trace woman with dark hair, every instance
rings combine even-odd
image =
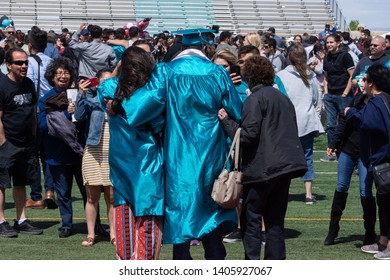
[[[373,173],[373,167],[390,161],[390,120],[389,116],[390,92],[390,70],[383,65],[377,64],[368,68],[365,79],[365,89],[367,93],[373,95],[364,108],[359,111],[355,108],[346,108],[345,112],[348,120],[357,121],[360,125],[360,149],[361,159],[368,170],[369,175]],[[379,242],[361,247],[362,252],[375,254],[374,258],[390,260],[390,193],[382,191],[377,185],[377,199],[380,228],[380,237]]]
[[[150,94],[151,86],[158,87],[160,82],[158,74],[151,76],[156,63],[149,53],[138,47],[132,46],[123,53],[120,76],[105,80],[99,87],[98,98],[107,111],[112,114],[109,118],[110,134],[109,152],[110,178],[114,186],[114,202],[116,241],[116,252],[119,259],[145,260],[158,259],[162,236],[164,196],[163,161],[160,134],[163,124],[162,114],[165,102],[165,91],[161,90],[158,98]],[[148,99],[148,110],[139,109],[138,103]],[[135,119],[133,113],[138,116]]]
[[[265,247],[264,259],[286,259],[286,253],[284,234],[284,219],[287,208],[289,187],[292,178],[302,176],[307,170],[304,154],[299,140],[294,107],[289,98],[273,87],[274,79],[274,70],[272,64],[265,57],[253,56],[246,60],[243,69],[243,74],[252,92],[245,101],[242,110],[241,132],[243,187],[243,201],[241,219],[241,228],[246,259],[259,259],[260,255],[262,236],[262,217],[265,224],[267,240]],[[228,117],[225,110],[221,109],[218,114],[222,127],[232,139],[239,125]]]
[[[325,41],[327,53],[323,62],[323,67],[325,75],[324,84],[324,95],[323,99],[326,116],[326,129],[328,144],[329,145],[332,139],[336,126],[337,118],[340,113],[343,113],[344,109],[352,100],[352,86],[351,79],[355,66],[352,57],[340,47],[340,38],[337,34],[327,35]],[[336,155],[328,156],[321,159],[321,161],[332,161],[336,160]]]
[[[375,229],[376,219],[376,207],[375,198],[372,193],[372,186],[373,180],[371,174],[367,173],[367,169],[363,163],[360,156],[360,131],[359,126],[355,125],[343,115],[340,115],[333,139],[327,149],[327,154],[330,155],[336,153],[338,157],[338,174],[337,183],[333,198],[330,216],[329,229],[323,245],[334,245],[340,228],[339,223],[346,205],[349,190],[352,176],[356,166],[359,171],[359,184],[361,204],[363,209],[363,214],[365,233],[363,241],[363,245],[368,245],[374,243],[376,239]],[[363,92],[359,92],[348,106],[356,108],[356,110],[362,110],[372,96],[371,93]]]
[[[301,35],[294,35],[293,40],[294,44],[298,44],[302,45],[303,43],[303,39]]]
[[[316,202],[315,198],[312,193],[312,182],[315,176],[314,172],[313,155],[313,150],[314,138],[325,131],[324,130],[316,112],[316,107],[319,93],[318,86],[315,75],[307,66],[307,57],[304,47],[300,44],[295,44],[290,47],[288,57],[291,64],[276,74],[280,79],[276,82],[282,84],[286,90],[287,94],[294,106],[296,114],[297,120],[299,138],[301,142],[306,158],[308,169],[306,173],[301,179],[304,183],[305,191],[306,189],[305,203],[311,205]]]
[[[62,221],[62,225],[59,234],[59,238],[65,238],[71,235],[72,231],[73,218],[71,193],[73,177],[74,175],[85,202],[85,189],[83,185],[81,173],[81,157],[84,150],[79,143],[78,132],[75,125],[71,120],[71,116],[74,112],[75,107],[74,103],[69,103],[66,91],[72,85],[74,78],[74,74],[72,64],[70,60],[64,57],[58,57],[51,62],[48,66],[45,73],[45,77],[49,83],[53,88],[47,92],[44,96],[39,99],[38,106],[39,110],[38,123],[39,128],[43,131],[43,140],[45,147],[45,159],[53,179],[54,188],[57,194],[59,208]]]

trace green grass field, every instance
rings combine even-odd
[[[323,242],[327,232],[330,210],[337,177],[337,162],[323,163],[318,160],[325,155],[326,141],[326,135],[321,135],[315,142],[315,163],[316,179],[313,186],[313,190],[318,202],[314,205],[307,205],[303,202],[305,194],[303,183],[299,180],[294,180],[290,189],[290,196],[286,220],[286,234],[287,258],[293,260],[373,260],[372,255],[361,253],[360,248],[364,232],[358,186],[358,176],[353,176],[346,209],[341,222],[341,228],[337,245],[324,246]],[[106,240],[99,240],[94,246],[86,248],[80,246],[81,241],[86,237],[86,226],[82,203],[78,188],[74,187],[73,191],[74,199],[74,230],[75,234],[65,239],[61,239],[57,236],[60,225],[60,217],[58,209],[54,210],[28,210],[27,214],[29,219],[33,220],[36,225],[44,229],[44,234],[39,236],[20,235],[16,238],[10,239],[0,238],[0,259],[7,260],[113,260],[115,256],[114,247]],[[243,247],[241,243],[226,244],[227,254],[227,259],[234,260],[240,260],[244,259]],[[10,190],[6,192],[6,215],[11,224],[16,215]],[[172,245],[163,245],[160,258],[164,260],[171,259]],[[191,247],[191,252],[194,259],[203,259],[203,250],[202,246]],[[107,220],[104,208],[105,202],[101,200],[101,208],[102,222],[106,224]]]

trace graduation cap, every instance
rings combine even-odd
[[[199,45],[205,44],[209,45],[213,45],[215,36],[214,35],[215,30],[203,28],[198,28],[200,29],[194,29],[180,30],[175,32],[176,34],[181,35],[182,35],[182,46]]]

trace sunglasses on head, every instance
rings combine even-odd
[[[25,65],[23,64],[28,65],[28,60],[22,60],[24,61],[20,60],[15,60],[17,61],[14,61],[11,63],[19,66]]]

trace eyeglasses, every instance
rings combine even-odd
[[[64,76],[70,76],[71,75],[70,72],[56,72],[55,75],[59,77]]]
[[[17,61],[14,61],[11,63],[19,66],[25,65],[23,64],[28,65],[28,60],[22,60],[24,61],[20,60],[15,60]]]
[[[370,47],[378,47],[380,45],[376,44],[370,44]]]

